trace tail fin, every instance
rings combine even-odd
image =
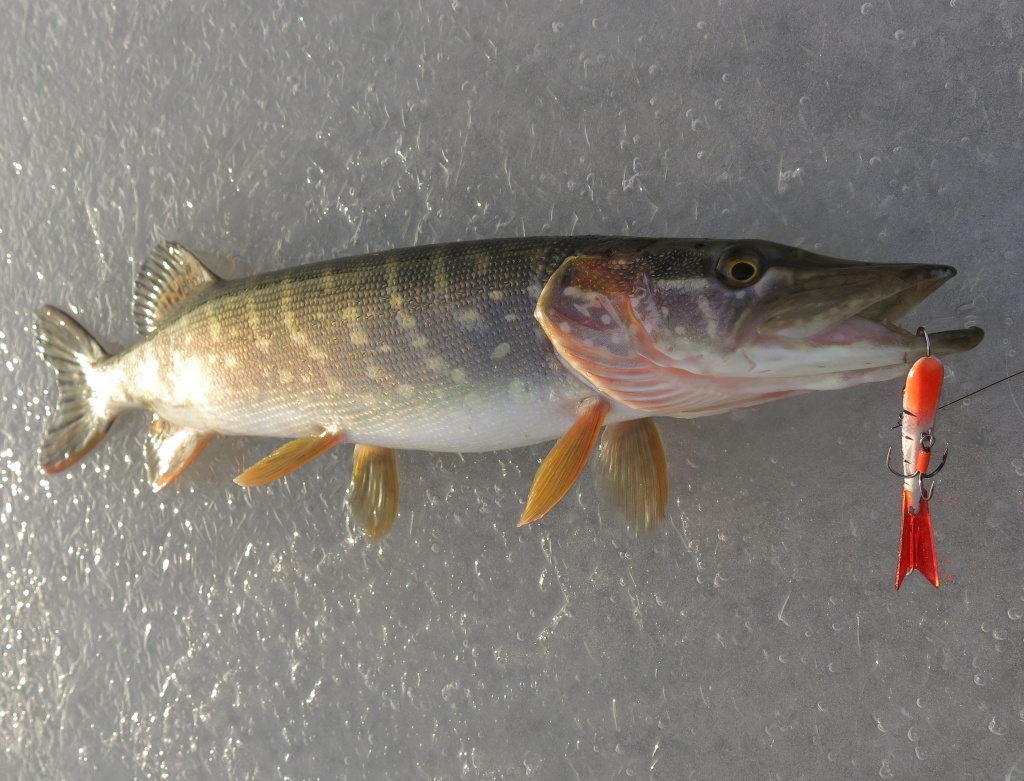
[[[59,393],[55,418],[46,432],[39,459],[42,469],[51,474],[65,470],[85,456],[105,435],[114,418],[98,401],[96,391],[89,383],[94,377],[93,366],[109,356],[92,337],[69,315],[55,307],[43,306],[36,313],[34,326],[38,345],[44,360],[57,374]]]
[[[904,578],[911,570],[918,569],[936,588],[940,586],[928,500],[922,498],[917,514],[911,513],[912,501],[910,493],[904,489],[902,514],[903,518],[898,565],[895,583],[895,587],[898,591]]]

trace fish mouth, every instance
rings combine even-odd
[[[781,268],[783,294],[768,304],[768,314],[757,327],[756,343],[807,352],[806,363],[798,358],[789,366],[792,374],[814,373],[832,371],[843,373],[902,366],[927,354],[926,341],[919,332],[905,329],[896,323],[956,274],[956,270],[948,265],[908,264],[883,265],[824,259],[820,267]],[[980,343],[985,335],[981,328],[970,328],[928,333],[931,353],[940,356],[966,351]],[[763,357],[756,361],[762,370],[779,371],[781,367]],[[751,344],[750,356],[759,351]]]

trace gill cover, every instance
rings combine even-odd
[[[602,393],[634,409],[661,415],[714,407],[733,380],[721,377],[714,386],[706,381],[708,358],[728,351],[733,342],[731,329],[719,328],[719,314],[709,310],[718,297],[709,294],[708,287],[722,285],[718,278],[709,279],[706,253],[681,251],[678,246],[659,248],[659,241],[648,239],[615,239],[595,246],[565,260],[544,286],[534,314],[562,359]],[[655,287],[670,278],[677,280],[675,294],[693,296],[692,322],[678,322],[660,303]],[[763,270],[755,262],[725,255],[718,273],[735,275],[735,288],[745,287],[757,280]],[[668,331],[698,333],[708,341],[685,354],[675,353],[672,340],[664,341]],[[671,276],[658,266],[671,264]]]

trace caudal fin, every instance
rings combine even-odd
[[[114,418],[97,400],[97,395],[89,380],[95,376],[94,366],[109,356],[92,336],[68,314],[47,304],[36,311],[34,326],[38,345],[44,360],[57,374],[59,393],[55,417],[46,432],[39,456],[40,465],[48,473],[56,473],[67,469],[87,454],[105,435]]]
[[[940,586],[928,500],[922,498],[917,514],[911,513],[912,501],[910,492],[904,491],[902,513],[903,518],[898,565],[894,587],[899,590],[905,576],[912,570],[917,569],[937,588]]]

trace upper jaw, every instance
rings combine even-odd
[[[893,324],[957,273],[952,267],[940,265],[910,264],[884,265],[851,263],[848,267],[782,269],[786,283],[780,286],[783,295],[770,304],[770,311],[758,328],[759,336],[785,339],[808,340],[856,320],[872,322],[903,333],[909,337],[913,335]]]

